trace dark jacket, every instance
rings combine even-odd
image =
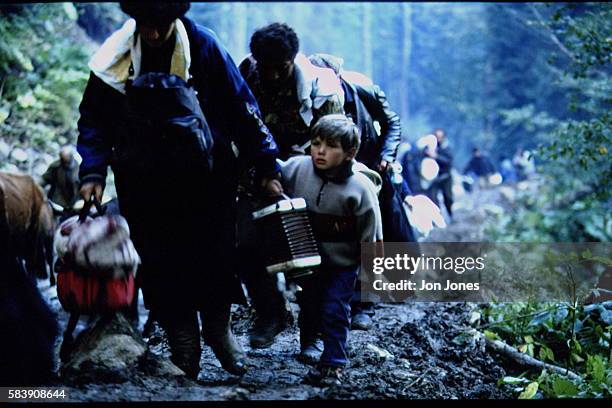
[[[230,56],[212,31],[186,18],[182,18],[190,41],[191,57],[191,73],[202,109],[211,128],[215,142],[220,147],[215,150],[215,161],[228,159],[235,162],[230,142],[234,140],[242,156],[240,160],[254,162],[261,174],[268,175],[279,171],[275,159],[278,152],[275,141],[261,120],[258,106],[256,101]],[[104,182],[106,175],[106,168],[111,162],[114,137],[112,133],[117,115],[117,107],[123,105],[125,97],[92,74],[88,83],[80,107],[78,150],[83,159],[79,174],[82,183],[95,179]]]
[[[439,175],[445,174],[449,174],[452,168],[453,156],[449,145],[447,144],[438,147],[436,161],[439,166]]]
[[[490,159],[486,156],[480,156],[478,157],[474,156],[469,162],[464,171],[464,174],[470,173],[474,173],[478,176],[486,176],[491,174],[495,172],[494,166]]]
[[[361,144],[356,159],[372,169],[377,171],[376,165],[383,159],[388,162],[395,161],[401,137],[401,126],[399,116],[391,110],[384,92],[376,85],[365,85],[352,83],[342,78],[342,84],[345,95],[345,112],[351,116],[361,131]],[[383,229],[384,240],[391,242],[413,242],[415,239],[402,205],[403,199],[409,192],[408,184],[404,183],[397,185],[391,183],[389,172],[385,171],[382,175],[383,183],[379,198]],[[380,124],[380,137],[374,126],[374,120]]]
[[[92,74],[86,88],[80,108],[78,150],[83,159],[80,169],[81,183],[93,180],[105,181],[107,165],[112,165],[121,211],[130,225],[132,238],[143,262],[140,269],[146,307],[178,308],[200,308],[206,299],[228,298],[232,289],[239,291],[233,272],[235,229],[235,200],[239,167],[253,165],[261,176],[276,174],[279,168],[275,161],[278,150],[273,138],[261,120],[257,103],[231,58],[212,31],[182,17],[190,43],[191,57],[190,71],[201,107],[211,129],[214,140],[212,175],[194,173],[178,176],[167,172],[163,162],[151,163],[149,172],[139,173],[128,165],[114,161],[116,149],[120,148],[122,141],[130,139],[125,130],[125,96],[109,86]],[[231,143],[234,142],[239,152],[238,161]]]
[[[377,85],[361,85],[342,79],[342,86],[345,93],[345,102],[344,109],[347,114],[351,116],[361,130],[361,145],[356,159],[373,169],[383,159],[388,162],[392,162],[396,159],[397,150],[401,140],[401,125],[399,116],[391,110],[385,94]],[[374,120],[380,124],[380,137],[374,126]]]
[[[53,162],[42,176],[42,186],[51,185],[47,195],[50,200],[66,208],[72,207],[72,206],[78,198],[78,188],[79,184],[78,175],[78,164],[74,158],[68,166],[64,166],[60,160]]]

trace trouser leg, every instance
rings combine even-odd
[[[351,315],[354,316],[357,314],[362,313],[366,314],[373,317],[375,313],[374,304],[373,302],[365,302],[361,301],[361,288],[362,282],[357,278],[355,285],[353,293],[350,304],[351,310]]]
[[[351,269],[352,270],[328,271],[331,275],[327,285],[325,285],[321,307],[321,330],[323,335],[324,349],[320,361],[321,365],[339,367],[346,365],[348,362],[348,354],[347,350],[350,321],[350,300],[352,296],[357,274],[357,270]]]
[[[452,179],[449,177],[448,179],[444,181],[443,187],[442,190],[444,202],[444,204],[447,210],[448,214],[452,217],[453,194],[452,189]]]
[[[265,261],[262,257],[256,245],[257,239],[256,229],[251,217],[251,213],[255,208],[246,197],[241,197],[238,203],[237,215],[238,231],[238,257],[240,261],[238,270],[251,299],[253,307],[259,317],[269,320],[285,318],[285,296],[278,288],[276,275],[268,273],[265,269]]]
[[[262,262],[259,262],[248,275],[243,278],[253,305],[258,317],[268,320],[285,319],[286,310],[285,305],[285,298],[283,293],[278,287],[278,280],[276,275],[267,273]]]
[[[202,331],[204,340],[211,348],[224,369],[233,374],[240,375],[244,374],[247,370],[246,357],[243,350],[234,336],[231,327],[231,304],[220,299],[212,299],[205,308],[201,309],[202,323]]]
[[[171,353],[171,361],[185,372],[190,378],[196,378],[200,370],[200,363],[201,351],[199,326],[196,311],[168,311],[156,310],[156,314],[162,327],[167,335]]]
[[[321,311],[322,297],[323,293],[322,286],[322,279],[316,274],[302,279],[298,283],[303,289],[296,294],[297,302],[300,308],[298,319],[298,326],[300,330],[300,344],[302,349],[317,339],[320,333]]]

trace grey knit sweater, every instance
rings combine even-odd
[[[284,162],[280,161],[283,187],[292,198],[305,198],[311,218],[315,235],[318,242],[322,258],[322,266],[331,269],[356,267],[360,265],[361,242],[375,242],[380,233],[377,229],[381,222],[379,204],[371,181],[362,173],[352,173],[350,164],[341,176],[331,179],[315,170],[310,156],[296,156]]]

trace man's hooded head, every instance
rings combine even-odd
[[[144,41],[150,46],[155,47],[159,47],[170,37],[171,33],[172,23],[178,18],[182,17],[190,8],[190,3],[140,2],[121,2],[120,5],[122,11],[136,20],[138,31]]]

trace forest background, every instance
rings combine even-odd
[[[566,242],[591,241],[609,242],[612,236],[610,136],[612,29],[612,5],[608,3],[367,3],[305,3],[209,2],[193,4],[188,16],[215,31],[238,64],[248,52],[249,39],[254,30],[274,21],[286,22],[298,32],[302,53],[326,52],[345,58],[345,69],[365,73],[387,93],[392,108],[400,114],[404,141],[413,141],[439,126],[445,129],[455,153],[455,168],[463,169],[473,147],[480,147],[496,161],[503,155],[510,156],[519,148],[531,150],[540,174],[534,187],[518,193],[516,205],[490,226],[488,239],[500,242]],[[0,170],[23,171],[38,176],[55,157],[61,143],[76,143],[78,107],[88,76],[87,61],[102,41],[126,20],[116,3],[67,3],[0,4]],[[565,354],[578,356],[566,364],[578,365],[586,376],[597,375],[596,388],[571,388],[571,392],[609,393],[612,381],[610,341],[611,313],[596,318],[604,322],[595,339],[584,340],[597,345],[587,351],[576,338],[576,319],[591,316],[572,300],[561,320],[523,326],[509,325],[496,333],[510,342],[532,344],[538,328],[555,327],[559,338],[571,337]],[[541,304],[489,310],[488,318],[500,320],[541,311]],[[554,361],[544,340],[525,351]]]
[[[534,202],[536,213],[518,215],[532,224],[528,231],[513,231],[519,239],[571,240],[609,240],[612,221],[605,214],[610,188],[610,105],[611,5],[607,3],[552,4],[468,3],[302,3],[215,2],[194,4],[188,15],[216,32],[237,63],[247,54],[251,32],[273,21],[285,21],[298,32],[303,54],[325,52],[345,58],[345,68],[367,74],[386,92],[393,109],[401,115],[404,140],[413,141],[437,127],[445,128],[455,153],[455,167],[463,169],[473,147],[479,147],[497,160],[503,155],[510,156],[520,147],[532,151],[538,164],[552,177],[536,200],[554,194],[556,208],[544,224],[538,216],[546,203]],[[57,143],[76,142],[77,108],[88,76],[87,61],[100,42],[121,25],[126,17],[113,2],[0,5],[0,132],[8,147],[38,148],[50,152],[57,151]],[[32,159],[14,164],[37,174],[49,158],[41,164]]]

